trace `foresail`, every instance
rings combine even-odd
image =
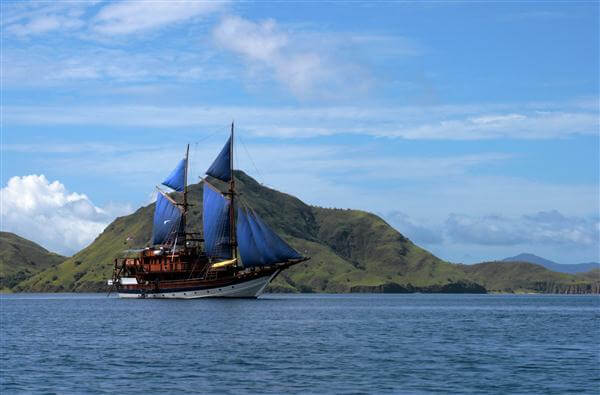
[[[178,233],[184,232],[181,228],[182,223],[181,218],[181,210],[159,191],[157,197],[154,215],[153,226],[152,244],[155,245],[164,244],[170,240],[174,240]]]
[[[236,230],[238,246],[244,267],[262,266],[301,258],[301,255],[285,242],[262,221],[257,215],[242,208],[238,208],[238,217]]]
[[[171,188],[179,192],[184,191],[185,185],[186,170],[187,164],[187,159],[185,158],[180,161],[175,169],[171,173],[162,183],[162,184]]]
[[[206,172],[206,174],[221,180],[228,183],[231,179],[231,135],[222,150],[217,157],[210,167]]]
[[[203,220],[204,240],[205,250],[208,256],[213,258],[228,259],[232,258],[230,231],[230,211],[229,213],[230,201],[223,196],[223,195],[207,182],[205,181],[203,187]]]

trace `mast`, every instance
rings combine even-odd
[[[230,176],[229,193],[231,198],[230,205],[230,240],[232,256],[234,259],[237,258],[237,245],[236,238],[235,215],[234,197],[235,195],[235,185],[233,173],[233,153],[234,131],[234,123],[232,120],[231,126],[230,149]]]
[[[183,213],[182,217],[183,225],[182,225],[184,240],[184,246],[187,246],[186,239],[186,219],[188,210],[187,191],[187,183],[189,163],[189,144],[187,144],[186,151],[185,161],[184,180],[183,203]]]

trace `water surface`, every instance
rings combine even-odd
[[[570,392],[598,394],[600,386],[600,298],[596,296],[375,294],[333,295],[267,295],[257,300],[122,300],[99,294],[17,294],[1,296],[1,363],[0,392],[95,393],[217,392],[222,393],[395,393],[404,392],[561,393]]]

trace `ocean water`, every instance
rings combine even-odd
[[[0,393],[276,393],[428,393],[432,392],[473,393],[600,393],[600,298],[595,296],[507,295],[385,295],[379,294],[329,295],[266,295],[257,300],[122,300],[100,294],[19,294],[1,296],[1,366]]]

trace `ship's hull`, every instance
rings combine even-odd
[[[259,277],[255,277],[246,281],[234,281],[227,283],[211,286],[204,285],[195,287],[188,287],[184,288],[170,287],[165,283],[161,284],[160,288],[151,290],[137,289],[125,290],[121,288],[118,292],[119,298],[135,298],[139,299],[146,298],[169,299],[187,299],[210,298],[256,298],[260,296],[273,278],[279,273],[281,269],[274,272]]]

